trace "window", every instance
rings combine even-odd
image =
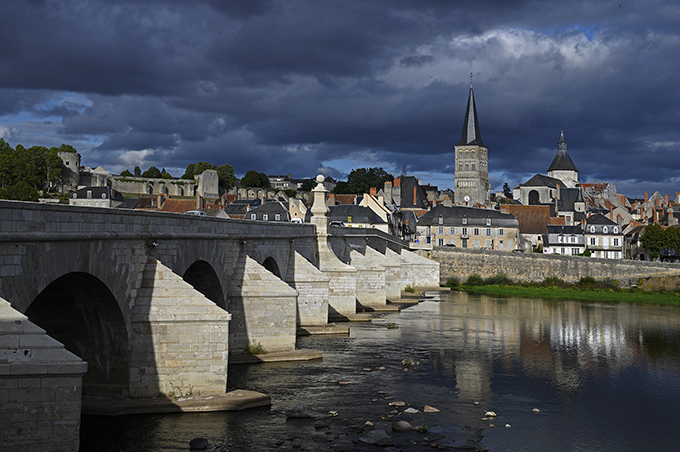
[[[449,230],[449,234],[452,235],[456,235],[456,228],[454,227],[450,227]]]
[[[461,242],[462,247],[464,248],[468,248],[468,239],[462,239]]]
[[[468,229],[467,227],[463,227],[462,229],[461,227],[461,235],[463,236],[467,236],[468,234]]]
[[[255,214],[251,214],[251,218],[252,220],[256,220],[257,219],[257,215]]]
[[[613,229],[613,233],[617,234],[619,232],[618,227],[615,226]]]
[[[603,233],[606,233],[604,234],[608,233],[608,228],[607,226],[603,226]]]
[[[597,239],[595,237],[591,237],[590,240],[590,245],[594,246],[595,245],[597,244]]]
[[[591,233],[595,233],[595,226],[590,226],[590,231]]]
[[[486,225],[489,226],[491,225],[491,220],[492,219],[488,218],[486,220]]]
[[[437,227],[437,234],[440,235],[444,235],[444,232],[445,228],[443,227]]]
[[[281,215],[280,214],[276,214],[275,216],[275,220],[278,221],[282,220],[281,219]]]
[[[498,231],[498,235],[500,236],[504,236],[505,234],[505,230],[503,228],[499,228]]]
[[[464,217],[462,219],[462,224],[467,224],[467,219],[468,218]]]
[[[558,243],[562,243],[563,241],[563,236],[559,235],[561,236],[558,236]]]
[[[571,250],[571,254],[574,255],[580,254],[579,253],[579,249],[577,248],[572,248]]]
[[[92,198],[92,192],[93,191],[89,190],[87,192],[87,198]]]
[[[490,228],[486,228],[485,231],[485,236],[491,237],[492,235],[493,237],[493,230]]]
[[[565,253],[565,249],[563,246],[560,250],[560,254],[564,255]]]
[[[473,228],[473,235],[478,236],[480,235],[480,228]]]
[[[569,242],[572,243],[576,243],[576,238],[575,236],[571,236],[569,239]]]
[[[444,246],[445,244],[445,240],[443,239],[438,239],[438,246]]]
[[[263,220],[268,220],[268,214],[263,214]]]
[[[493,244],[491,239],[486,239],[485,242],[485,247],[489,249],[491,249],[493,248]]]
[[[441,216],[439,216],[438,221],[439,224],[443,224],[443,217]]]
[[[619,239],[617,238],[613,238],[613,246],[619,246]]]

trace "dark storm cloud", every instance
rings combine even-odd
[[[164,0],[144,1],[8,1],[0,15],[0,113],[7,121],[0,132],[11,144],[36,137],[41,118],[46,118],[43,141],[23,145],[77,143],[87,166],[103,165],[115,172],[137,165],[178,168],[199,160],[232,164],[239,175],[250,169],[309,178],[321,170],[335,176],[357,166],[382,166],[397,175],[404,164],[409,170],[452,186],[452,147],[460,138],[471,71],[484,141],[489,147],[491,178],[498,189],[505,180],[514,186],[536,173],[545,173],[556,151],[560,131],[563,127],[571,155],[582,178],[618,181],[629,190],[662,189],[673,193],[678,180],[674,169],[680,168],[679,93],[680,8],[672,0],[615,2],[383,0],[310,1],[254,0],[240,2]]]

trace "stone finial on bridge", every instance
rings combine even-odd
[[[326,199],[326,193],[329,191],[324,187],[323,183],[325,179],[323,175],[319,175],[316,177],[317,185],[312,189],[313,199],[313,204],[311,208],[312,216],[311,223],[316,225],[317,235],[324,237],[328,235],[328,227],[329,221],[327,215],[329,211]]]

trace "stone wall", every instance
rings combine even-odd
[[[515,281],[539,282],[548,277],[558,277],[567,282],[576,282],[582,277],[592,277],[596,279],[617,279],[624,286],[637,283],[638,279],[644,277],[680,274],[680,264],[673,264],[616,259],[599,259],[590,257],[554,255],[531,253],[513,253],[494,251],[468,250],[444,247],[438,247],[427,253],[428,257],[440,263],[442,282],[452,275],[463,280],[474,273],[484,277],[490,277],[503,273]]]

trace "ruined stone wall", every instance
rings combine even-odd
[[[440,263],[442,282],[452,275],[463,280],[474,273],[484,277],[490,277],[503,273],[515,281],[539,282],[548,277],[558,277],[567,282],[576,282],[582,277],[592,277],[596,279],[617,279],[624,285],[635,284],[640,277],[660,276],[680,273],[680,265],[663,263],[626,260],[602,259],[588,257],[555,255],[531,253],[513,253],[496,251],[466,250],[456,248],[436,247],[428,253],[428,257]]]

